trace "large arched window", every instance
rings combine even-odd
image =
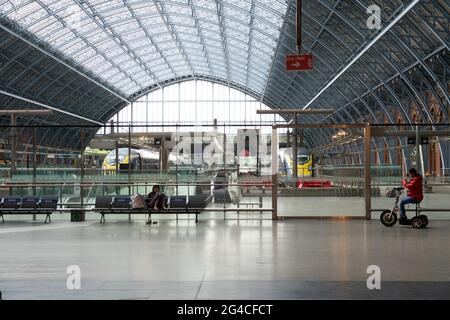
[[[192,132],[197,131],[210,131],[216,119],[219,131],[227,133],[234,133],[240,128],[255,128],[267,133],[271,131],[270,125],[276,122],[286,122],[281,116],[267,115],[258,115],[255,110],[262,109],[269,109],[265,104],[248,95],[230,87],[215,83],[197,80],[192,80],[171,85],[145,95],[123,109],[111,119],[114,123],[124,125],[131,124],[137,126],[142,125],[142,127],[134,127],[132,132],[172,132],[176,131],[175,125],[192,125],[192,127],[186,127],[179,130]],[[120,127],[117,132],[128,132],[127,127]]]

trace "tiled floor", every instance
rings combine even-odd
[[[426,298],[450,298],[450,221],[432,221],[428,229],[418,230],[407,227],[385,228],[377,221],[338,221],[292,220],[272,222],[255,220],[251,221],[200,221],[197,225],[193,222],[160,221],[154,225],[147,225],[142,221],[110,221],[104,224],[93,221],[80,223],[56,222],[49,224],[22,222],[0,224],[0,288],[4,299],[263,299],[327,299],[396,298],[405,299]],[[68,290],[66,286],[68,265],[78,265],[81,269],[81,290]],[[366,285],[368,265],[378,265],[381,270],[381,290],[368,290]]]

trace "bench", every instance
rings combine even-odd
[[[26,214],[46,214],[45,223],[51,222],[51,214],[55,211],[57,211],[58,201],[58,196],[26,196],[22,197],[10,196],[6,196],[1,198],[0,207],[0,215],[4,224],[4,215],[9,214],[15,215]]]
[[[97,196],[95,202],[94,212],[98,212],[101,216],[100,223],[105,223],[105,215],[110,214],[147,214],[147,224],[152,224],[152,214],[175,214],[178,222],[178,214],[195,214],[195,222],[198,223],[198,216],[206,206],[206,200],[204,196],[170,196],[168,200],[169,208],[165,209],[141,208],[132,208],[131,196]]]

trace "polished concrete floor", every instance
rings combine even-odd
[[[365,197],[286,197],[284,198],[278,197],[278,212],[280,216],[296,217],[301,216],[364,216],[365,206]],[[450,219],[450,186],[443,186],[439,187],[433,187],[433,193],[426,193],[424,199],[421,204],[422,208],[439,209],[447,209],[447,212],[426,212],[430,219]],[[372,208],[377,209],[392,209],[395,199],[385,197],[386,189],[391,189],[391,187],[380,187],[381,196],[372,197]],[[271,198],[264,198],[264,207],[271,207]],[[373,218],[378,218],[380,212],[373,212]],[[414,205],[410,205],[408,209],[414,209]]]
[[[290,220],[273,222],[256,220],[240,221],[200,221],[197,225],[192,221],[160,221],[156,224],[146,225],[142,219],[133,222],[108,220],[106,224],[90,221],[78,223],[56,222],[50,224],[23,222],[0,224],[0,288],[4,299],[392,299],[450,299],[450,221],[432,221],[428,229],[420,230],[398,226],[391,228],[383,227],[378,221]],[[381,290],[369,290],[366,285],[367,269],[371,265],[378,265],[381,271]],[[81,290],[68,290],[66,286],[69,265],[78,265],[81,271]]]

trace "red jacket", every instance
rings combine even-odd
[[[424,197],[423,198],[422,183],[422,176],[418,174],[414,176],[413,176],[409,182],[409,184],[406,180],[402,180],[402,185],[407,188],[407,196],[410,197],[414,198],[415,201],[422,201]]]

